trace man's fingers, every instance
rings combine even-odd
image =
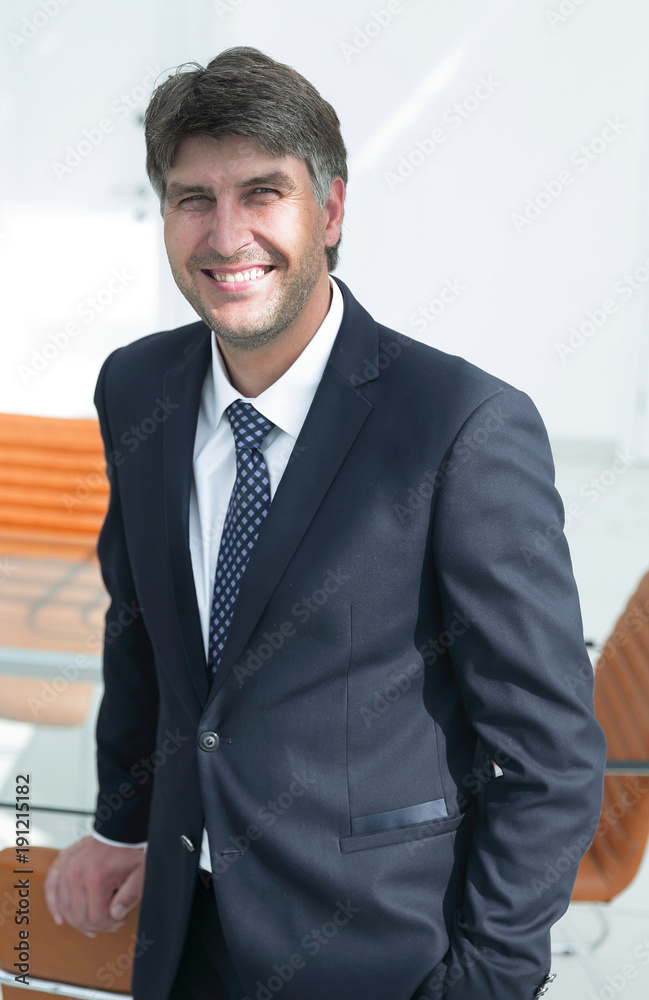
[[[49,868],[44,885],[44,892],[47,905],[50,912],[54,920],[57,925],[62,925],[64,920],[61,914],[58,899],[58,891],[60,879],[57,866],[54,864]]]
[[[61,852],[47,874],[45,884],[46,902],[55,922],[60,925],[66,922],[89,937],[95,937],[98,931],[114,931],[123,926],[123,918],[141,899],[144,868],[144,850],[138,849],[133,851],[123,847],[104,844],[91,837],[87,837]]]
[[[142,896],[143,884],[144,866],[140,865],[131,872],[125,880],[120,888],[113,898],[109,911],[111,917],[115,920],[122,920],[139,902]]]
[[[77,900],[77,908],[81,907],[81,912],[76,912],[71,900],[66,880],[61,878],[60,871],[56,863],[49,868],[44,884],[44,892],[49,911],[57,925],[63,925],[66,921],[88,936],[95,937],[94,933],[87,930],[84,924],[83,910],[85,912],[85,894],[82,893],[81,897]]]
[[[76,877],[71,877],[68,869],[68,878],[63,878],[59,896],[62,914],[68,923],[83,933],[87,933],[91,930],[88,909],[88,897],[85,880],[80,869]]]

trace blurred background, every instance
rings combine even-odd
[[[158,205],[144,171],[143,115],[155,81],[182,62],[208,60],[228,45],[253,45],[301,71],[337,109],[349,151],[350,175],[339,275],[377,320],[427,344],[464,357],[529,393],[546,422],[554,452],[587,636],[595,658],[649,565],[649,129],[649,7],[640,0],[323,0],[308,4],[282,0],[111,1],[7,0],[0,9],[0,115],[3,154],[0,166],[0,413],[52,418],[95,418],[92,397],[99,366],[110,351],[141,336],[196,319],[169,275]],[[17,763],[32,770],[37,842],[62,847],[86,828],[95,793],[92,748],[94,711],[99,694],[97,650],[81,639],[100,629],[103,597],[97,578],[59,577],[48,599],[84,608],[73,639],[42,621],[48,604],[21,575],[23,553],[7,543],[0,553],[0,622],[8,630],[0,642],[0,670],[6,678],[21,672],[41,686],[61,676],[63,662],[88,686],[84,719],[66,723],[0,714],[0,800],[11,801]],[[606,907],[607,938],[592,952],[601,917],[577,902],[556,930],[557,942],[579,940],[574,955],[556,957],[552,997],[646,997],[649,984],[649,868],[645,863],[629,887]],[[70,519],[91,517],[93,500],[103,501],[87,470],[66,481]],[[38,636],[36,657],[9,631],[26,606]],[[0,847],[15,843],[11,814],[0,808]],[[10,451],[18,423],[8,423],[3,446]]]

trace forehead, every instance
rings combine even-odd
[[[290,154],[278,157],[264,151],[254,138],[245,136],[228,136],[218,139],[207,136],[189,136],[182,140],[176,150],[173,163],[168,172],[168,179],[196,182],[236,180],[240,181],[248,176],[259,176],[280,170],[288,174],[297,182],[309,181],[309,173],[305,163]]]

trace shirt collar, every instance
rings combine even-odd
[[[206,418],[215,430],[229,404],[239,399],[250,402],[260,413],[283,431],[297,439],[320,382],[340,326],[343,314],[343,298],[336,281],[330,278],[332,296],[329,310],[321,325],[293,364],[283,375],[255,398],[242,397],[230,382],[214,334],[211,338],[212,354],[212,370],[211,389],[204,400]]]

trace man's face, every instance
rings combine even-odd
[[[325,245],[337,242],[337,231],[331,231],[330,212],[317,206],[306,164],[291,156],[277,158],[263,152],[253,138],[230,136],[220,140],[204,137],[189,137],[181,142],[167,181],[167,194],[163,210],[165,243],[174,279],[185,297],[208,326],[229,346],[251,350],[270,342],[298,318],[319,281],[327,281]]]

